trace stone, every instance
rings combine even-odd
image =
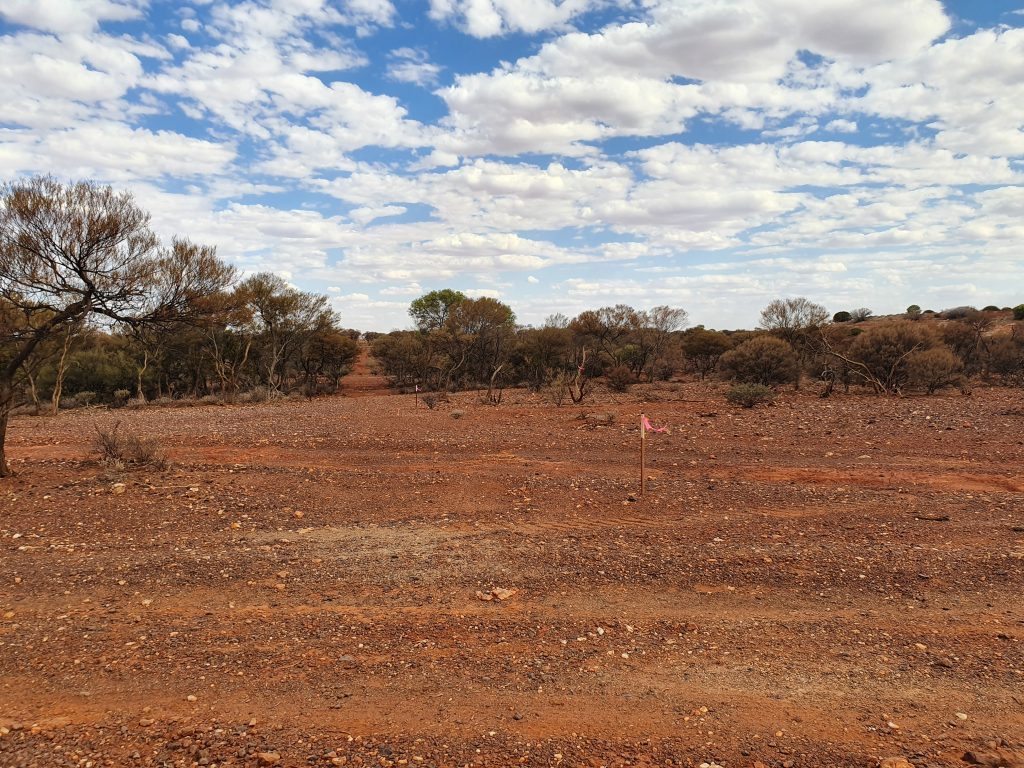
[[[256,755],[258,760],[261,765],[276,765],[281,761],[281,757],[279,753],[275,752],[261,752]]]
[[[880,762],[880,768],[915,768],[908,760],[902,757],[891,757],[885,759]]]
[[[972,765],[983,766],[987,768],[1024,768],[1024,756],[1018,752],[1002,749],[997,749],[990,751],[969,751],[964,754],[963,761]]]

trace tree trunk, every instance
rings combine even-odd
[[[36,386],[35,375],[31,373],[27,373],[27,379],[29,383],[31,396],[33,401],[34,408],[34,412],[36,416],[40,415],[41,409],[41,404],[38,395],[38,391]]]
[[[13,389],[10,381],[6,381],[0,384],[0,477],[7,477],[13,474],[7,462],[5,452],[5,444],[8,421],[10,412],[13,402]]]
[[[70,326],[67,331],[62,348],[61,354],[57,364],[55,382],[51,400],[52,403],[51,412],[53,416],[58,414],[64,378],[66,377],[67,367],[66,362],[74,332],[74,326]]]
[[[148,350],[144,350],[143,354],[143,358],[141,366],[137,367],[137,399],[141,402],[145,402],[146,400],[143,388],[143,379],[149,363],[149,355]]]

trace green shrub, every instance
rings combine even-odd
[[[768,387],[796,381],[799,374],[799,362],[793,347],[787,342],[772,336],[763,335],[752,338],[722,355],[719,366],[724,376],[742,384],[758,384]]]
[[[982,311],[988,312],[993,311],[1000,311],[1000,307],[993,305],[990,305],[983,307]]]
[[[770,387],[758,384],[738,384],[729,389],[725,394],[725,398],[729,403],[747,408],[751,408],[760,403],[770,403],[774,401],[775,393]]]
[[[833,316],[833,322],[839,323],[843,323],[848,322],[852,319],[851,313],[847,311],[838,311]]]
[[[1020,304],[1013,308],[1013,316],[1015,320],[1024,320],[1024,304]]]

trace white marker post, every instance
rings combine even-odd
[[[645,461],[646,431],[646,422],[645,415],[641,412],[640,419],[640,434],[641,438],[640,443],[640,496],[642,497],[645,492]]]

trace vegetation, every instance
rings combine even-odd
[[[242,390],[265,386],[274,396],[299,388],[309,392],[333,389],[356,355],[356,339],[340,327],[325,298],[295,290],[273,275],[256,275],[236,286],[234,270],[217,258],[214,249],[177,238],[163,246],[149,227],[149,215],[137,206],[131,195],[87,182],[64,184],[46,176],[0,185],[0,476],[10,473],[3,449],[9,416],[17,402],[28,400],[38,413],[47,399],[52,413],[62,406],[95,401],[128,406],[127,392],[134,393],[134,402],[183,395],[234,398]]]
[[[151,466],[161,469],[166,468],[167,460],[158,440],[154,438],[141,437],[135,434],[125,434],[120,432],[120,422],[116,422],[112,428],[108,429],[97,428],[97,433],[94,443],[94,451],[102,462],[115,467],[134,466]]]
[[[729,403],[747,408],[752,408],[759,403],[770,403],[774,401],[775,394],[772,388],[758,384],[738,384],[726,391],[725,398]]]
[[[66,185],[44,177],[2,185],[0,196],[0,475],[9,472],[2,449],[9,415],[16,406],[37,414],[75,406],[143,407],[147,402],[253,402],[334,391],[357,355],[360,332],[342,328],[326,297],[301,291],[271,273],[254,274],[241,282],[212,249],[177,237],[164,246],[149,229],[149,218],[128,194],[87,183]],[[995,308],[954,307],[937,315],[910,304],[903,319],[872,318],[866,307],[829,315],[826,308],[803,297],[773,300],[761,311],[759,332],[720,332],[699,326],[685,331],[687,312],[667,305],[643,311],[624,304],[583,311],[574,318],[553,314],[540,327],[518,326],[513,308],[493,298],[472,298],[448,288],[429,292],[410,303],[411,330],[365,334],[382,373],[400,387],[421,386],[427,407],[434,407],[447,391],[478,387],[482,402],[498,405],[506,386],[526,386],[557,404],[584,402],[599,381],[615,392],[689,373],[703,380],[715,376],[743,385],[773,388],[809,376],[826,380],[828,395],[836,384],[863,385],[878,393],[933,392],[973,379],[1024,386],[1024,304],[1012,310],[1016,325]]]
[[[742,343],[734,349],[722,355],[720,365],[724,376],[742,384],[755,384],[767,387],[772,387],[787,383],[795,382],[799,374],[799,361],[791,344],[775,337],[766,335],[756,337]]]

